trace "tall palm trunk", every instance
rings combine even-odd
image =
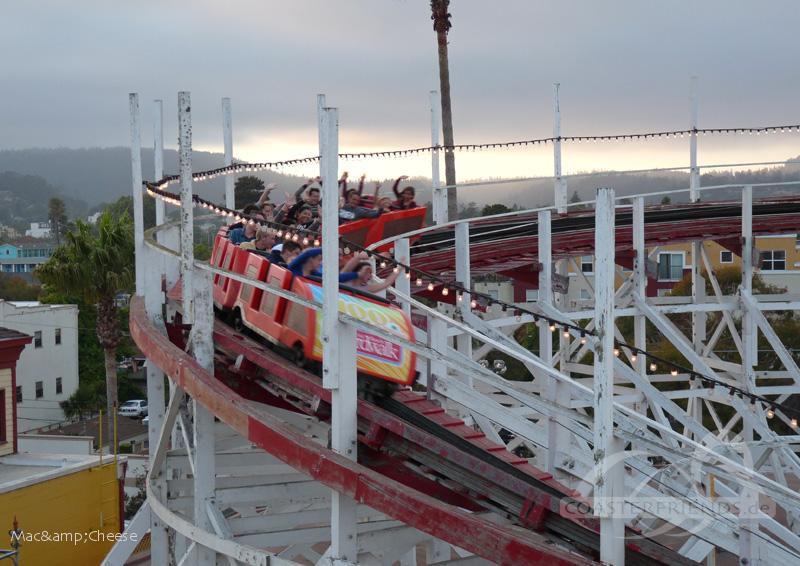
[[[118,401],[117,373],[116,352],[120,339],[117,309],[112,298],[104,298],[97,304],[97,337],[104,351],[106,380],[106,393],[108,414],[110,419],[117,407]]]
[[[444,145],[452,147],[454,143],[453,125],[450,86],[447,34],[451,26],[449,10],[449,0],[431,0],[432,19],[434,23],[434,29],[437,34],[439,73],[442,114],[442,124]],[[448,220],[452,221],[458,219],[458,212],[455,163],[455,158],[453,150],[447,150],[445,154],[445,173],[447,189],[448,209]]]

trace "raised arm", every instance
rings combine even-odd
[[[360,262],[367,260],[369,256],[366,252],[361,251],[353,254],[349,260],[343,266],[340,271],[343,272],[349,272]]]
[[[398,189],[399,185],[402,180],[408,179],[408,176],[403,176],[399,177],[395,182],[393,186],[393,192],[398,200],[400,199],[400,193]]]
[[[362,175],[359,180],[358,189],[358,193],[360,197],[363,195],[363,191],[365,178],[366,174],[362,174]]]
[[[344,171],[339,181],[339,185],[341,192],[342,197],[346,198],[348,172]]]
[[[397,271],[394,271],[381,282],[377,282],[371,283],[366,287],[366,291],[374,294],[384,290],[393,284],[400,274],[402,270],[397,268]]]
[[[275,189],[277,185],[274,183],[268,183],[265,188],[258,200],[256,204],[260,207],[269,200],[269,196],[271,191]]]
[[[295,197],[298,201],[302,199],[304,193],[308,187],[312,184],[317,181],[318,177],[316,178],[311,178],[307,180],[304,184],[297,189],[295,193]]]
[[[381,183],[377,182],[375,186],[373,197],[374,204],[373,208],[377,209],[381,208],[379,206],[379,192],[381,187]]]

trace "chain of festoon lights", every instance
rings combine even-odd
[[[438,287],[441,297],[448,297],[452,292],[455,296],[455,304],[463,308],[465,294],[470,297],[469,307],[473,310],[482,309],[486,311],[493,305],[499,306],[503,312],[512,311],[519,322],[524,314],[530,316],[535,324],[546,327],[552,333],[559,331],[567,340],[576,334],[581,345],[586,345],[589,337],[598,338],[597,333],[575,324],[561,321],[470,289],[458,282],[450,281],[425,271],[386,257],[379,253],[341,238],[340,251],[346,256],[356,251],[363,252],[376,259],[376,264],[382,271],[391,267],[394,272],[404,271],[404,276],[410,280],[414,276],[417,288],[424,288],[430,293],[435,293]],[[652,374],[657,373],[660,366],[667,366],[672,377],[687,373],[690,383],[698,382],[705,387],[727,389],[731,397],[736,396],[747,398],[752,406],[760,404],[768,419],[773,419],[777,411],[794,415],[790,420],[790,426],[797,430],[800,411],[671,361],[629,344],[615,340],[613,352],[616,358],[623,351],[627,351],[629,360],[633,364],[637,362],[638,357],[649,358],[648,368]],[[307,246],[320,247],[321,235],[318,231],[307,230],[253,217],[217,204],[192,194],[193,205],[222,217],[234,223],[244,223],[269,227],[276,238],[294,242]],[[256,164],[238,164],[211,171],[193,174],[193,179],[198,181],[243,171],[254,171],[282,166],[315,161],[316,157],[288,161]],[[142,182],[151,197],[161,197],[166,203],[181,206],[180,196],[165,190],[171,183],[179,180],[179,175],[165,177],[156,183]],[[763,128],[712,130],[716,132],[758,133],[768,131],[785,131],[791,127],[800,132],[800,125]],[[652,137],[684,133],[701,132],[701,130],[685,130],[677,132],[666,132],[650,134],[632,134],[617,136],[603,136],[604,139],[616,139],[635,135]],[[371,154],[342,154],[339,156],[383,156],[384,151]]]
[[[551,144],[557,142],[594,142],[640,140],[664,138],[680,138],[693,135],[714,135],[725,134],[756,135],[778,133],[800,132],[800,124],[770,126],[751,128],[700,128],[655,132],[586,136],[562,136],[491,143],[471,144],[439,145],[371,152],[337,154],[340,159],[354,159],[400,157],[436,151],[475,151]],[[319,162],[320,156],[313,156],[280,161],[251,163],[243,162],[192,174],[193,181],[198,182],[215,179],[219,177],[233,174],[271,170]],[[170,175],[148,185],[162,190],[180,181],[180,175]]]

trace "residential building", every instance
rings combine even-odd
[[[19,238],[21,235],[18,230],[11,226],[0,224],[0,240],[13,240]]]
[[[0,272],[20,276],[27,280],[32,280],[34,271],[37,267],[48,260],[57,246],[54,242],[29,237],[11,241],[0,243]]]
[[[50,238],[51,234],[51,228],[49,222],[32,222],[30,225],[30,229],[26,230],[25,235],[29,237],[38,238]]]
[[[17,375],[16,370],[19,358],[23,350],[33,340],[30,335],[0,326],[0,456],[11,454],[17,451],[17,427],[15,394],[17,382]]]
[[[64,414],[59,404],[75,392],[78,386],[78,307],[74,305],[53,305],[36,302],[12,302],[0,300],[0,325],[33,336],[33,343],[22,353],[17,369],[16,385],[14,394],[19,432],[29,431],[64,420]]]
[[[790,293],[800,293],[800,234],[788,234],[759,236],[755,238],[755,247],[758,253],[756,272],[766,284],[785,289]],[[660,246],[651,258],[652,262],[648,267],[647,295],[652,296],[662,296],[670,292],[678,282],[689,276],[694,260],[692,242]],[[587,255],[568,259],[569,286],[567,296],[567,307],[572,309],[593,307],[593,286],[594,282],[593,256]],[[741,269],[741,244],[736,238],[723,242],[708,240],[703,242],[702,249],[713,272],[728,267]],[[528,281],[514,281],[514,302],[520,302],[538,300],[538,280],[530,277]],[[632,253],[618,254],[618,285],[622,280],[621,275],[629,274],[632,267]],[[705,264],[701,256],[701,269],[705,271]]]

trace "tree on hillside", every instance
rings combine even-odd
[[[30,284],[20,277],[10,274],[0,273],[0,300],[16,301],[24,301],[37,300],[42,289],[37,285]]]
[[[264,181],[257,177],[253,176],[243,176],[236,179],[234,188],[235,198],[235,208],[240,209],[247,205],[256,203],[266,187]]]
[[[447,37],[452,24],[450,20],[452,14],[448,12],[450,0],[431,0],[431,18],[433,22],[433,28],[437,36],[440,88],[442,115],[443,142],[445,146],[454,146],[454,139],[450,86],[448,46]],[[448,220],[453,221],[458,219],[457,191],[456,186],[455,158],[453,151],[445,151],[445,173],[447,189],[448,209]]]
[[[133,222],[133,200],[132,196],[124,196],[119,198],[114,202],[110,204],[102,205],[99,210],[108,211],[112,218],[116,220],[123,216],[127,216]],[[155,226],[155,199],[145,195],[143,202],[143,210],[144,228],[147,229]]]
[[[68,221],[64,202],[60,198],[54,197],[49,200],[48,207],[48,217],[50,225],[51,235],[55,240],[56,244],[60,244],[64,235],[67,231],[67,227]]]
[[[75,231],[66,234],[65,243],[58,247],[48,261],[37,269],[36,275],[45,285],[65,294],[79,297],[86,303],[97,307],[96,329],[97,338],[103,350],[106,376],[106,401],[110,416],[117,404],[117,370],[116,351],[120,341],[118,310],[114,301],[116,294],[130,289],[134,281],[134,248],[132,223],[126,214],[115,220],[107,210],[98,219],[96,233],[91,225],[78,220]]]
[[[506,213],[513,211],[503,204],[495,203],[496,204],[485,205],[481,212],[481,216],[487,216]]]

